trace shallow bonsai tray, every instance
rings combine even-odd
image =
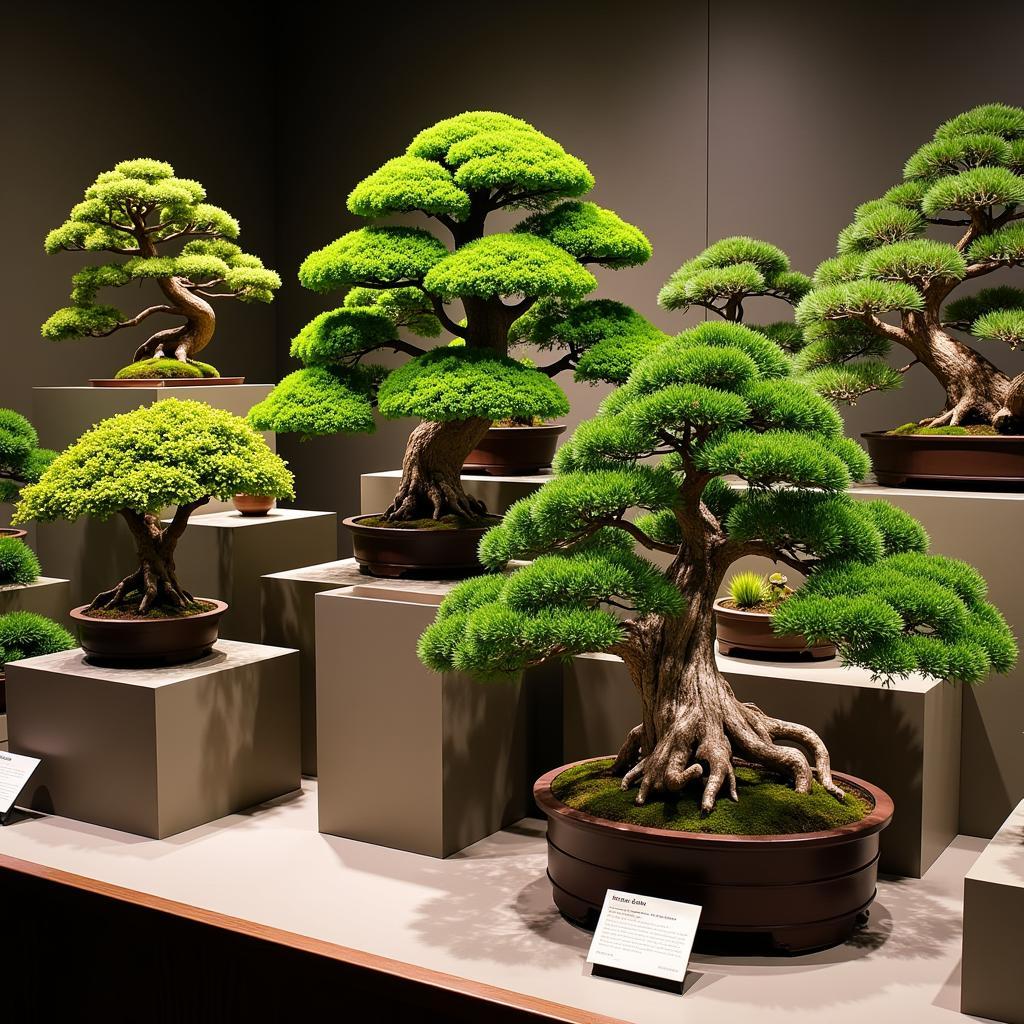
[[[238,377],[194,378],[185,377],[181,378],[123,378],[89,379],[90,386],[100,388],[187,387],[213,385],[239,385],[245,382],[245,376]]]
[[[765,660],[787,661],[802,660],[824,660],[836,657],[838,649],[832,644],[810,645],[803,635],[780,635],[773,632],[770,614],[730,607],[724,604],[724,599],[718,599],[714,605],[718,646],[721,653],[726,656],[753,657]]]
[[[910,484],[949,486],[993,485],[1015,490],[1024,488],[1024,435],[933,435],[893,434],[881,431],[863,433],[873,465],[877,481],[881,486],[898,487]]]
[[[564,916],[585,927],[594,928],[608,888],[697,904],[702,907],[696,948],[706,950],[728,948],[803,953],[840,944],[864,921],[875,895],[880,832],[892,821],[893,802],[882,790],[852,776],[834,772],[834,778],[873,805],[860,822],[813,833],[759,836],[719,835],[667,830],[605,820],[567,806],[554,796],[551,786],[558,775],[575,765],[565,765],[542,776],[534,786],[534,798],[547,817],[548,874],[556,906]]]
[[[564,423],[536,426],[491,427],[478,445],[466,458],[462,471],[499,476],[514,475],[531,475],[542,472],[551,466],[559,437],[567,428]]]

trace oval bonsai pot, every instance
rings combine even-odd
[[[236,385],[243,384],[245,380],[244,375],[239,377],[207,377],[193,378],[189,377],[173,378],[120,378],[90,379],[89,383],[91,387],[112,388],[171,387],[184,387],[214,385]]]
[[[838,649],[832,644],[827,643],[811,647],[806,638],[798,634],[777,635],[772,629],[772,617],[769,613],[726,607],[722,598],[714,602],[717,640],[720,652],[724,655],[752,655],[765,660],[828,659],[836,657]]]
[[[342,523],[353,533],[353,553],[362,573],[389,578],[411,577],[442,578],[457,578],[483,572],[483,567],[477,556],[477,548],[484,533],[500,521],[501,516],[487,516],[487,522],[479,526],[454,529],[409,529],[365,525],[364,520],[378,517],[378,514],[347,517]]]
[[[919,484],[941,487],[968,487],[979,484],[1017,490],[1024,487],[1024,435],[931,435],[893,434],[881,431],[863,433],[872,462],[876,479],[881,486],[899,486]]]
[[[275,499],[271,496],[241,494],[233,495],[232,502],[235,508],[242,516],[249,517],[266,516],[273,507]]]
[[[875,895],[880,832],[892,821],[893,800],[880,789],[848,775],[833,772],[833,777],[873,807],[859,822],[819,832],[761,836],[717,835],[658,829],[602,819],[566,806],[550,790],[556,776],[575,765],[565,765],[544,775],[534,785],[534,798],[547,817],[548,874],[556,906],[565,917],[587,928],[594,928],[608,888],[697,904],[702,907],[696,946],[700,950],[768,951],[800,953],[840,944],[864,921]]]
[[[464,471],[494,475],[533,475],[550,468],[556,449],[559,436],[568,428],[564,423],[538,426],[492,426],[478,445],[467,457],[463,466]]]
[[[7,537],[19,539],[23,539],[27,537],[27,530],[10,527],[6,527],[4,528],[0,528],[0,537]]]
[[[124,666],[133,665],[173,665],[193,660],[207,654],[218,638],[219,621],[229,607],[225,602],[206,598],[196,598],[216,605],[213,609],[190,616],[138,619],[120,619],[98,618],[85,615],[86,605],[73,608],[69,614],[74,622],[81,646],[86,654],[97,662]]]

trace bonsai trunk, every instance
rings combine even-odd
[[[622,777],[622,789],[639,786],[636,802],[643,805],[652,793],[672,794],[691,780],[705,777],[701,807],[704,815],[712,811],[721,788],[727,784],[730,799],[738,800],[733,759],[738,756],[793,778],[797,792],[809,793],[815,770],[820,784],[840,800],[844,792],[832,782],[828,752],[820,738],[810,728],[770,717],[754,705],[740,702],[719,670],[715,659],[713,605],[726,569],[713,560],[685,571],[679,587],[689,602],[683,615],[671,617],[651,616],[637,621],[640,656],[626,656],[626,661],[642,699],[643,722],[628,733],[612,769]],[[779,741],[795,742],[806,751],[783,745]]]
[[[398,493],[384,514],[386,520],[405,521],[423,518],[439,519],[450,514],[476,519],[486,514],[486,504],[464,492],[461,482],[461,471],[465,459],[485,435],[490,426],[489,419],[474,418],[465,420],[445,422],[423,422],[414,429],[408,441],[404,455],[402,480]]]
[[[170,305],[174,306],[176,314],[185,317],[185,324],[158,332],[137,348],[133,361],[151,358],[172,357],[182,362],[186,362],[207,346],[212,339],[215,328],[215,314],[211,305],[185,287],[177,277],[157,278],[159,285]]]

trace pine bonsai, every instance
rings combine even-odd
[[[33,582],[39,578],[41,569],[37,556],[19,537],[0,536],[0,585],[25,585]]]
[[[193,606],[193,598],[176,579],[173,552],[188,524],[190,514],[213,498],[227,500],[237,493],[252,493],[284,498],[293,497],[292,478],[283,461],[269,449],[261,436],[243,419],[200,402],[169,399],[100,421],[56,458],[37,483],[26,487],[15,510],[14,522],[35,518],[42,522],[91,516],[103,520],[117,514],[125,520],[137,544],[139,567],[112,588],[94,597],[88,609],[178,614]],[[171,504],[177,506],[170,523],[161,523],[160,511]]]
[[[458,516],[473,519],[485,511],[482,503],[464,493],[460,467],[494,421],[530,422],[567,413],[566,397],[550,378],[559,371],[579,365],[592,338],[573,346],[562,334],[594,312],[576,307],[598,284],[586,265],[620,268],[644,263],[652,250],[643,234],[607,209],[577,200],[594,186],[586,165],[526,122],[501,113],[473,112],[446,119],[417,134],[404,154],[391,159],[353,189],[347,200],[350,212],[374,220],[394,214],[421,213],[449,234],[451,247],[424,228],[373,224],[350,232],[307,257],[299,271],[300,283],[317,292],[345,291],[343,305],[314,318],[293,340],[291,352],[305,367],[286,376],[269,397],[251,410],[250,421],[260,429],[306,435],[373,431],[373,406],[388,418],[414,416],[424,420],[409,437],[399,492],[383,516],[389,521]],[[508,357],[509,344],[526,340],[568,350],[548,365],[535,368]],[[655,330],[618,303],[598,307],[621,327]],[[510,229],[485,235],[492,215],[521,209],[529,214]],[[390,350],[413,357],[393,371],[364,361],[371,353]],[[428,350],[406,337],[436,338],[446,331],[460,343]],[[449,307],[461,303],[463,317]]]
[[[951,301],[950,296],[963,284],[1024,264],[1024,109],[991,103],[949,119],[905,163],[903,181],[855,210],[855,220],[838,235],[838,255],[819,265],[814,277],[815,289],[801,301],[796,318],[806,329],[808,343],[798,362],[824,394],[853,403],[862,394],[899,387],[904,375],[919,363],[935,377],[947,395],[943,411],[921,422],[926,428],[980,426],[999,433],[1024,433],[1024,373],[1010,378],[961,335],[968,334],[981,343],[1002,343],[1015,350],[1024,340],[1024,290],[1000,284]],[[905,349],[910,358],[896,369],[884,360],[893,343]],[[951,241],[924,237],[932,230]]]
[[[23,416],[13,410],[0,408],[0,501],[6,502],[13,501],[25,484],[35,482],[56,455],[54,451],[39,447],[37,434],[31,423]]]
[[[220,376],[214,367],[194,359],[213,339],[216,318],[210,300],[233,297],[246,302],[270,302],[281,282],[279,276],[233,242],[239,235],[239,223],[223,209],[206,203],[206,191],[199,182],[176,177],[170,163],[145,158],[124,161],[102,174],[86,190],[84,200],[72,209],[68,220],[46,236],[45,251],[52,254],[62,250],[114,254],[125,259],[86,267],[72,277],[71,305],[58,310],[42,325],[42,336],[54,340],[107,336],[159,314],[181,319],[180,324],[157,331],[134,352],[133,364],[120,371],[117,377],[151,377]],[[128,316],[115,307],[96,302],[100,290],[141,282],[154,279],[165,300]],[[178,253],[165,247],[180,243]]]
[[[642,698],[643,720],[626,737],[613,766],[624,788],[638,787],[636,802],[643,805],[655,793],[672,794],[692,780],[704,779],[701,809],[710,814],[722,787],[735,799],[735,756],[791,777],[799,793],[809,793],[814,772],[823,787],[842,798],[831,777],[828,752],[816,733],[737,700],[715,662],[713,605],[731,564],[747,555],[763,555],[809,576],[800,591],[782,602],[773,619],[776,632],[836,643],[847,664],[864,666],[886,681],[915,671],[974,683],[991,671],[1006,672],[1015,660],[1015,641],[998,611],[985,600],[985,582],[966,564],[926,554],[928,539],[917,521],[883,501],[858,502],[843,493],[850,482],[866,475],[869,461],[860,447],[844,437],[836,409],[804,382],[790,376],[790,361],[777,343],[738,323],[707,322],[663,344],[637,364],[625,385],[606,399],[598,415],[580,426],[558,454],[555,478],[533,495],[516,503],[481,543],[481,559],[496,573],[471,579],[453,590],[420,642],[420,656],[431,669],[499,673],[587,651],[621,655]],[[634,551],[634,545],[672,559],[664,571]],[[534,559],[530,565],[504,572],[512,559]],[[728,485],[729,474],[747,481],[746,491]]]

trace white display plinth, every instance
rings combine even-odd
[[[516,501],[533,493],[553,477],[549,470],[539,474],[523,476],[495,476],[484,474],[462,474],[461,479],[464,490],[471,496],[483,501],[491,514],[502,514]],[[381,512],[390,505],[398,489],[401,478],[401,470],[393,470],[362,474],[360,480],[360,504],[361,514],[367,515]]]

